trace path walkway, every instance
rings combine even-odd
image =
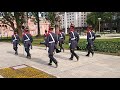
[[[27,59],[23,54],[23,46],[19,46],[19,55],[17,56],[14,55],[14,52],[12,48],[12,44],[8,43],[0,42],[0,68],[5,68],[18,65],[25,64],[31,66],[40,70],[42,70],[48,73],[56,76],[59,78],[119,78],[120,76],[120,56],[116,56],[100,54],[95,54],[94,57],[90,56],[91,57],[86,57],[86,52],[84,52],[76,51],[80,57],[80,60],[77,62],[75,58],[73,59],[75,60],[71,61],[68,59],[70,57],[70,53],[69,50],[65,50],[64,54],[63,52],[56,54],[55,55],[56,59],[58,60],[59,64],[58,68],[53,68],[55,67],[54,63],[53,66],[49,66],[47,65],[49,60],[47,53],[44,47],[39,47],[33,46],[33,47],[32,51],[31,49],[32,59]]]

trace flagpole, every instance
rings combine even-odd
[[[65,11],[65,18],[64,16],[65,20],[64,19],[65,23],[64,21],[65,24],[65,34],[67,34],[67,13]]]

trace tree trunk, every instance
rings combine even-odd
[[[28,15],[27,14],[29,13],[25,12],[24,13],[25,24],[25,27],[28,27]]]
[[[14,23],[10,23],[10,26],[13,30],[14,32],[15,28]]]
[[[38,35],[37,35],[39,38],[40,34],[40,24],[39,17],[39,13],[38,12],[36,13],[37,21],[38,31]]]
[[[22,38],[22,31],[20,26],[17,27],[18,31],[18,34],[21,40]]]

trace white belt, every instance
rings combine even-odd
[[[75,38],[70,39],[73,40],[75,40]]]
[[[94,39],[94,37],[90,37],[89,39]]]
[[[59,37],[62,39],[63,39],[63,37]]]
[[[29,39],[25,40],[23,41],[29,41]]]
[[[17,40],[18,39],[14,39],[13,42]]]
[[[54,43],[56,41],[51,41],[48,43]]]

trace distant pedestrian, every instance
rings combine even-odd
[[[46,29],[45,31],[44,38],[44,43],[46,47],[47,50],[47,38],[48,34]]]
[[[27,53],[27,58],[31,59],[30,48],[30,46],[32,50],[32,45],[33,39],[30,33],[29,32],[28,28],[27,27],[23,35],[23,41],[26,53]]]
[[[17,31],[14,31],[14,34],[12,36],[12,40],[13,48],[15,51],[15,55],[18,55],[18,43],[20,46],[19,42],[20,42],[19,34],[18,36]]]
[[[63,53],[64,51],[63,45],[65,41],[65,36],[64,32],[61,31],[63,30],[59,30],[58,39],[59,44],[60,48],[60,52],[63,48]]]
[[[96,37],[95,36],[95,32],[94,34],[93,29],[91,25],[89,27],[88,25],[87,32],[87,42],[88,42],[86,47],[88,51],[88,54],[85,56],[89,56],[91,52],[92,56],[95,54],[94,53],[94,42]]]

